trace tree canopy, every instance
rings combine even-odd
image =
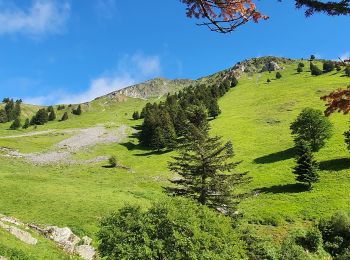
[[[187,6],[186,11],[186,15],[190,18],[194,18],[204,20],[198,25],[203,25],[208,27],[212,31],[223,33],[228,33],[233,31],[238,27],[250,21],[258,22],[262,19],[265,20],[269,18],[268,16],[261,13],[256,7],[254,0],[179,0]],[[306,8],[305,13],[306,16],[310,16],[316,13],[324,13],[331,16],[348,15],[350,14],[350,0],[335,0],[326,2],[318,0],[295,0],[295,5],[298,9],[302,8]],[[275,0],[280,2],[283,0]]]

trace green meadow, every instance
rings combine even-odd
[[[293,140],[289,128],[290,124],[305,106],[325,110],[324,103],[320,97],[338,88],[349,86],[349,78],[343,76],[343,71],[327,73],[317,77],[311,76],[306,62],[304,72],[295,73],[299,60],[285,66],[281,79],[275,79],[275,73],[266,72],[242,76],[237,87],[231,90],[218,101],[222,112],[218,118],[210,122],[212,134],[223,136],[224,140],[232,141],[235,152],[234,161],[242,161],[235,171],[248,172],[252,178],[252,182],[236,191],[250,194],[238,205],[240,227],[253,229],[262,236],[271,237],[277,244],[286,233],[298,227],[309,225],[311,221],[332,215],[336,210],[348,210],[350,199],[350,154],[344,142],[343,132],[349,128],[348,116],[340,114],[331,115],[330,119],[333,124],[333,136],[315,156],[320,165],[320,182],[315,184],[311,192],[296,183],[292,171],[294,164]],[[116,210],[127,203],[136,204],[147,207],[153,202],[166,196],[163,192],[163,187],[169,184],[169,179],[175,177],[167,168],[167,163],[175,152],[152,152],[139,146],[137,140],[131,135],[120,143],[101,144],[73,153],[71,158],[88,160],[100,156],[116,156],[120,164],[131,169],[107,168],[107,161],[93,163],[37,165],[26,162],[23,158],[0,157],[0,213],[18,218],[24,222],[55,225],[62,227],[68,226],[78,235],[88,235],[94,238],[98,227],[99,220],[108,213]],[[69,120],[62,122],[57,121],[35,128],[31,127],[26,130],[8,130],[9,124],[0,124],[0,146],[15,149],[23,153],[43,152],[48,151],[57,143],[74,134],[63,130],[78,129],[101,125],[113,130],[122,125],[134,127],[142,123],[142,120],[131,120],[132,113],[136,110],[140,111],[147,101],[129,98],[123,101],[118,101],[102,98],[83,105],[83,114],[79,116],[70,115]],[[65,255],[50,242],[40,239],[37,246],[26,246],[0,229],[0,245],[25,251],[27,255],[36,259],[65,259]],[[38,108],[24,104],[22,121],[33,114]],[[62,115],[65,109],[57,113],[58,120]],[[38,131],[37,135],[25,136]],[[269,77],[271,82],[267,83]]]

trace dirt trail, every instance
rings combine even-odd
[[[74,129],[64,130],[48,129],[50,130],[39,131],[22,134],[17,135],[5,136],[0,136],[0,139],[11,139],[15,138],[28,137],[40,135],[43,135],[51,133],[73,133],[81,130],[79,129]]]
[[[48,152],[22,154],[17,151],[6,148],[0,148],[1,152],[5,153],[5,156],[17,158],[23,158],[30,162],[37,164],[67,163],[69,164],[82,163],[89,163],[102,161],[107,159],[109,157],[101,156],[88,160],[82,160],[78,161],[69,159],[71,154],[83,149],[99,144],[118,143],[124,140],[128,135],[128,130],[132,130],[129,126],[123,125],[118,128],[113,130],[107,130],[104,126],[99,126],[83,129],[68,130],[60,131],[60,133],[64,132],[69,133],[77,132],[77,134],[62,141],[53,146]],[[42,134],[53,132],[53,130],[49,130],[47,131],[41,131]],[[18,135],[15,137],[32,136],[30,135]],[[37,135],[39,131],[34,134]],[[9,138],[15,138],[14,136]]]

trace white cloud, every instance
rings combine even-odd
[[[6,34],[19,33],[28,34],[33,36],[37,36],[48,33],[57,33],[62,31],[70,14],[70,4],[64,0],[59,2],[52,0],[33,0],[32,4],[27,11],[15,6],[0,6],[3,8],[0,12],[0,34]]]
[[[152,77],[159,76],[161,72],[160,58],[157,56],[146,56],[140,53],[131,56],[125,55],[118,64],[118,68],[116,72],[101,76],[91,80],[89,87],[85,91],[78,93],[68,93],[63,91],[51,93],[45,96],[32,97],[24,98],[25,103],[41,105],[56,104],[73,104],[86,102],[109,93],[132,85]]]

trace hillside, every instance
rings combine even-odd
[[[166,196],[162,190],[174,176],[167,168],[167,163],[176,152],[156,153],[141,147],[133,136],[141,120],[131,120],[133,111],[140,111],[146,102],[153,101],[169,92],[174,92],[194,82],[211,84],[233,73],[240,78],[239,84],[218,101],[222,114],[210,123],[211,132],[233,142],[235,153],[235,161],[242,161],[236,171],[247,172],[254,180],[243,188],[239,191],[251,194],[238,206],[240,230],[249,229],[278,245],[288,232],[310,225],[311,221],[332,215],[336,210],[348,210],[350,182],[350,155],[344,142],[343,132],[349,128],[348,117],[340,114],[331,115],[330,119],[334,126],[333,136],[323,149],[315,155],[320,164],[320,180],[311,191],[306,191],[296,184],[291,170],[294,164],[293,143],[289,126],[304,107],[324,109],[324,104],[319,97],[337,88],[349,85],[349,78],[343,76],[343,71],[327,73],[316,77],[309,74],[307,60],[304,72],[296,73],[297,64],[302,61],[269,57],[244,61],[224,71],[193,81],[156,79],[115,92],[83,105],[83,114],[79,116],[70,115],[69,120],[62,122],[55,121],[33,129],[13,131],[7,130],[10,124],[0,124],[0,213],[17,218],[24,222],[69,227],[79,236],[87,235],[93,238],[93,245],[97,246],[96,237],[99,219],[127,203],[137,204],[144,208],[153,202]],[[56,248],[54,244],[45,240],[35,246],[27,246],[0,230],[0,247],[19,248],[35,259],[61,259],[68,256]],[[267,61],[279,64],[282,78],[276,81],[274,72],[262,71]],[[114,154],[125,168],[107,168],[107,158]],[[25,117],[32,115],[36,108],[24,104]],[[71,109],[67,107],[58,113],[58,118]],[[116,101],[118,95],[126,97]],[[42,246],[47,250],[42,255]]]

